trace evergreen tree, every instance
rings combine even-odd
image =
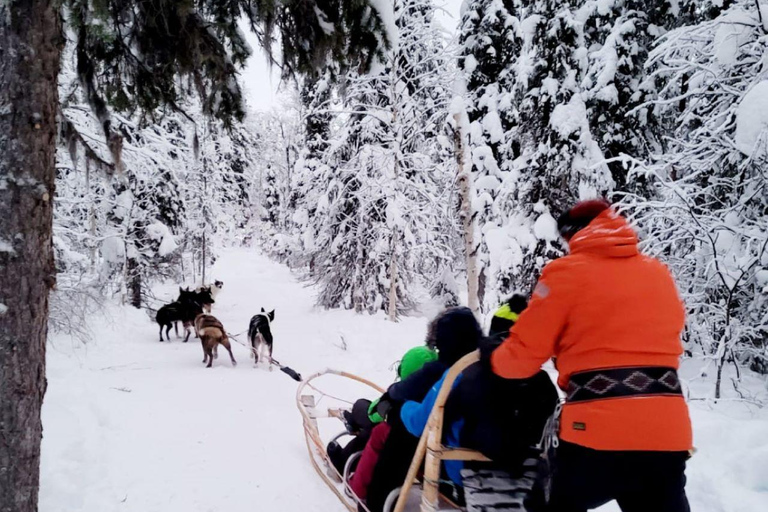
[[[291,263],[296,266],[309,262],[310,275],[314,272],[314,261],[308,259],[314,250],[317,237],[317,229],[320,224],[316,219],[320,181],[325,174],[324,160],[331,136],[331,131],[334,83],[332,70],[326,70],[322,75],[306,77],[301,85],[300,95],[301,109],[304,114],[303,145],[295,162],[291,178],[291,193],[288,203],[289,209],[292,213],[290,224],[290,231],[293,236],[295,248]]]
[[[396,2],[394,12],[397,29],[397,42],[383,69],[369,75],[350,74],[345,81],[344,124],[326,153],[321,180],[323,186],[315,214],[322,223],[313,255],[315,274],[321,285],[319,303],[326,307],[343,307],[375,312],[384,308],[392,320],[415,307],[411,288],[417,273],[426,273],[422,263],[424,258],[434,261],[444,258],[447,244],[437,238],[443,210],[436,206],[445,194],[446,155],[438,146],[437,134],[443,131],[449,96],[450,71],[445,42],[433,19],[434,6],[427,0],[405,0]]]
[[[229,125],[243,114],[236,72],[250,52],[237,26],[243,13],[268,47],[279,33],[284,74],[298,73],[323,66],[329,59],[367,69],[387,45],[379,14],[364,0],[342,0],[287,2],[264,1],[172,0],[127,2],[78,0],[9,0],[0,6],[0,107],[4,111],[13,105],[14,115],[0,115],[0,203],[5,209],[0,216],[0,262],[5,276],[0,287],[3,304],[0,319],[0,427],[5,442],[0,448],[0,501],[9,512],[34,511],[37,505],[41,427],[39,413],[45,388],[45,344],[49,306],[48,293],[55,285],[52,240],[52,206],[54,189],[58,99],[58,78],[65,35],[63,21],[75,39],[78,75],[89,104],[96,115],[109,146],[114,168],[122,169],[122,138],[109,111],[132,112],[135,108],[150,115],[163,105],[176,109],[191,82],[207,114],[219,118]],[[22,361],[12,355],[22,351],[26,356]]]
[[[650,199],[633,195],[625,195],[625,201],[645,231],[645,250],[662,258],[671,267],[688,309],[689,320],[684,336],[687,352],[717,366],[714,397],[721,397],[724,366],[729,363],[768,373],[768,295],[768,245],[765,234],[768,230],[768,180],[764,170],[768,157],[765,126],[768,121],[763,59],[766,52],[766,24],[752,2],[740,2],[714,20],[679,28],[665,35],[650,57],[649,65],[657,80],[657,98],[649,104],[665,119],[675,116],[665,151],[651,159],[642,170],[656,188],[656,195]]]
[[[501,183],[520,151],[519,143],[511,134],[518,122],[516,105],[512,93],[517,63],[523,43],[522,29],[519,17],[522,11],[520,0],[474,0],[468,2],[463,14],[460,29],[460,64],[466,86],[466,111],[469,121],[469,161],[465,164],[471,166],[471,191],[472,219],[480,227],[479,237],[473,239],[475,246],[472,251],[478,255],[478,301],[483,303],[487,286],[495,286],[491,273],[490,251],[486,234],[499,228],[502,221],[497,202]]]

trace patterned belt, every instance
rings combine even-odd
[[[644,396],[682,396],[681,386],[676,369],[667,367],[622,367],[581,372],[571,375],[566,392],[567,396],[566,401],[570,403],[613,398]]]

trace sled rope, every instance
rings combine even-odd
[[[298,382],[302,382],[303,380],[300,374],[291,368],[280,363],[272,357],[268,357],[269,361],[277,366],[282,372],[286,374],[294,380]],[[248,349],[256,356],[257,356],[255,348],[248,344],[246,344],[238,339],[237,336],[244,334],[246,331],[241,332],[236,335],[227,332],[227,336],[237,343],[244,347]]]
[[[545,453],[549,451],[552,448],[557,448],[559,445],[559,432],[560,416],[563,404],[562,402],[558,402],[552,415],[548,418],[542,433],[542,437],[536,447],[538,449]]]
[[[345,403],[349,405],[354,405],[354,402],[332,395],[324,392],[319,389],[309,382],[307,382],[306,385],[313,390],[321,395],[321,399],[326,397],[335,400]],[[319,404],[319,399],[318,402]]]

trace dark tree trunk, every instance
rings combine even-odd
[[[39,483],[40,446],[42,434],[41,409],[45,388],[45,348],[47,333],[48,295],[55,282],[52,242],[52,199],[54,194],[57,93],[59,65],[63,41],[59,4],[56,0],[7,0],[0,3],[0,305],[0,444],[0,508],[4,512],[32,512],[37,510]]]
[[[128,290],[129,301],[132,306],[138,309],[142,307],[142,278],[139,263],[135,258],[128,258],[126,263],[127,267],[127,273],[128,281],[127,286]]]

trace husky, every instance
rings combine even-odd
[[[265,312],[264,308],[261,308],[261,312],[252,317],[249,324],[248,337],[250,342],[252,355],[254,359],[254,366],[258,365],[259,359],[263,354],[265,347],[267,351],[267,358],[270,365],[270,369],[272,369],[272,362],[273,340],[271,329],[271,323],[274,319],[275,311]]]
[[[213,284],[209,286],[210,290],[211,290],[212,296],[215,299],[221,291],[223,287],[223,281],[217,280],[215,280]]]
[[[206,313],[210,313],[212,306],[215,302],[213,290],[211,286],[203,286],[197,288],[192,292],[200,303]]]
[[[176,301],[161,307],[158,311],[156,316],[156,320],[160,327],[160,342],[165,341],[163,338],[163,328],[166,327],[166,340],[170,341],[169,334],[172,326],[176,326],[176,335],[179,335],[177,322],[181,322],[186,332],[186,336],[183,341],[187,342],[196,316],[202,313],[202,304],[206,301],[211,301],[213,300],[209,292],[198,294],[185,289],[179,288],[180,293],[179,297]]]
[[[206,313],[211,313],[212,305],[223,287],[223,281],[216,280],[213,284],[208,285],[204,285],[196,288],[195,293],[201,293],[206,291],[210,293],[212,299],[211,303],[202,305]]]
[[[237,364],[232,352],[230,343],[226,332],[223,325],[216,317],[206,314],[199,314],[195,319],[194,323],[195,329],[199,335],[204,354],[203,364],[207,363],[207,368],[211,368],[218,344],[221,344],[226,348],[229,354],[233,367]]]

